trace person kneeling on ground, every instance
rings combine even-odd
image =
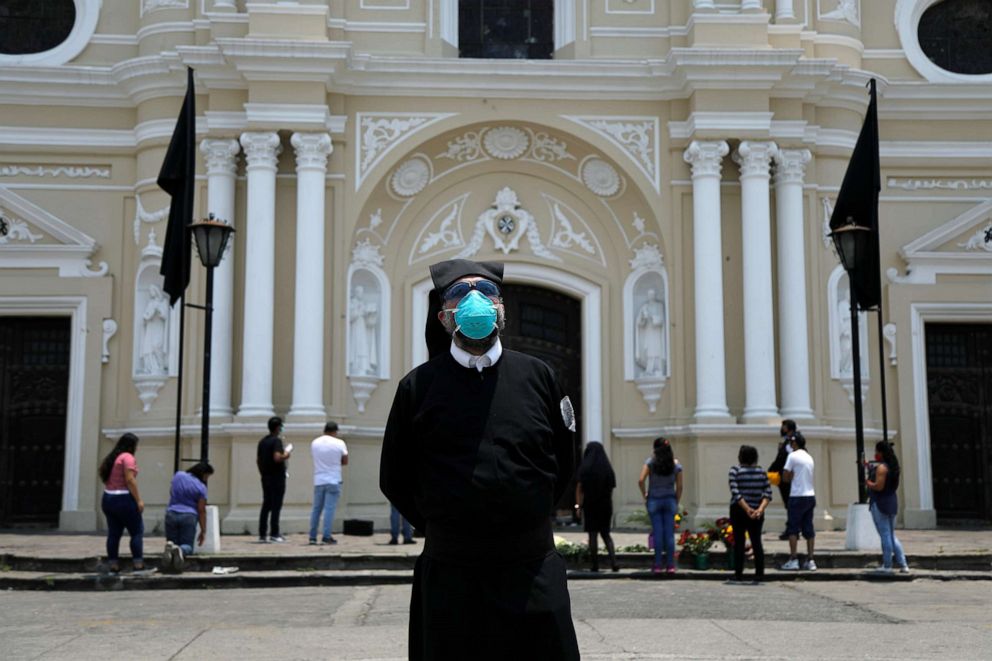
[[[177,472],[172,479],[170,489],[170,501],[166,512],[165,525],[167,542],[163,553],[162,566],[163,571],[174,573],[183,573],[185,557],[194,553],[194,542],[198,522],[201,529],[196,543],[202,547],[205,540],[206,522],[207,482],[214,469],[209,463],[200,462],[185,472]]]

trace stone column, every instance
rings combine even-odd
[[[776,23],[786,21],[796,20],[796,17],[793,4],[795,0],[776,0],[775,7],[775,11],[774,15]]]
[[[324,416],[323,393],[324,302],[325,206],[325,176],[328,156],[332,150],[331,137],[326,133],[294,133],[290,141],[296,152],[297,174],[297,212],[293,391],[290,415]]]
[[[213,324],[211,354],[211,403],[209,411],[211,418],[232,416],[232,355],[233,335],[234,243],[233,238],[228,244],[224,257],[214,274]],[[241,149],[238,141],[233,139],[204,139],[199,146],[206,163],[208,186],[208,212],[234,226],[235,216],[235,190],[237,166],[237,157]]]
[[[775,154],[776,172],[775,176],[777,244],[778,292],[778,321],[781,367],[781,416],[796,419],[813,417],[810,402],[806,285],[803,184],[806,164],[811,160],[811,152],[805,150],[782,150]]]
[[[739,164],[742,194],[743,301],[745,362],[745,401],[744,418],[765,419],[778,417],[779,413],[776,404],[774,320],[772,280],[769,187],[771,158],[778,152],[774,143],[743,141],[732,158]]]
[[[249,132],[242,134],[240,142],[246,154],[247,192],[246,255],[242,358],[242,395],[238,415],[267,417],[273,415],[272,404],[275,260],[274,255],[275,229],[275,192],[277,161],[281,148],[278,135],[273,132]]]
[[[723,158],[730,149],[725,141],[704,142],[693,141],[683,154],[684,160],[692,166],[693,202],[694,285],[696,371],[696,418],[730,417],[726,402],[723,293],[722,280],[721,201],[720,181]]]

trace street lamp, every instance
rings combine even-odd
[[[211,213],[206,220],[188,225],[194,237],[201,262],[207,270],[206,287],[206,301],[204,306],[193,306],[204,310],[206,314],[204,332],[205,337],[201,424],[201,462],[208,462],[211,359],[213,296],[213,280],[214,270],[221,262],[231,234],[235,231],[228,223],[218,219]]]
[[[856,446],[858,479],[859,505],[867,503],[867,491],[865,479],[864,450],[864,434],[863,411],[861,395],[860,335],[856,289],[854,284],[856,272],[860,269],[867,250],[871,232],[869,228],[855,224],[853,217],[848,216],[846,225],[837,228],[829,235],[833,242],[841,263],[848,275],[851,325],[853,384],[855,415]]]

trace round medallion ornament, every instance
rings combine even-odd
[[[491,129],[485,132],[483,143],[486,150],[492,157],[503,160],[509,160],[517,158],[524,154],[529,145],[529,138],[525,132],[515,127],[504,126]]]
[[[497,225],[498,229],[502,234],[507,235],[514,231],[516,224],[515,219],[510,214],[506,214],[499,217],[497,221]]]
[[[582,167],[581,175],[583,183],[594,193],[603,197],[608,197],[616,194],[620,188],[620,178],[616,170],[609,163],[597,158],[593,158],[585,162]]]
[[[413,158],[401,164],[394,173],[391,179],[391,185],[394,192],[401,197],[410,197],[415,195],[425,188],[430,179],[430,167],[422,158]]]

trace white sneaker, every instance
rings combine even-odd
[[[173,556],[172,558],[173,568],[176,573],[182,573],[184,569],[185,560],[183,551],[181,547],[177,545],[174,545]]]
[[[799,563],[797,558],[792,558],[780,567],[781,570],[792,571],[796,571],[800,569]]]
[[[164,573],[168,573],[172,570],[173,560],[173,551],[174,543],[170,541],[167,541],[163,552],[161,556],[160,567]]]
[[[900,567],[900,573],[906,574],[910,574],[910,569],[908,565],[903,565],[905,566]]]
[[[869,572],[876,575],[889,575],[893,574],[893,570],[891,567],[887,567],[881,566],[883,567],[878,567]]]
[[[286,543],[286,539],[281,535],[277,535],[279,536],[270,536],[268,541],[271,543]]]
[[[812,571],[816,571],[817,567],[815,561],[810,559],[803,563],[802,568],[803,570]]]

